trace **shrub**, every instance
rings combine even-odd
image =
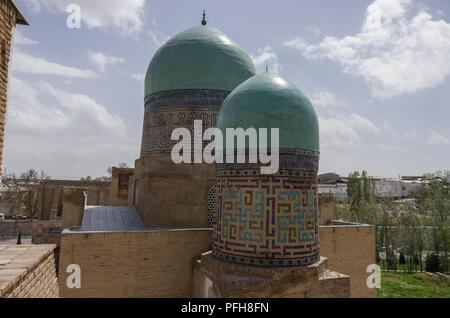
[[[440,263],[438,255],[437,255],[434,253],[430,254],[429,253],[426,259],[426,264],[425,268],[427,272],[438,272],[440,267]]]

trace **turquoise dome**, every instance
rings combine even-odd
[[[226,128],[268,128],[268,134],[270,137],[270,128],[279,128],[280,148],[292,149],[297,148],[319,151],[319,128],[317,115],[310,101],[296,86],[275,74],[267,72],[252,77],[237,87],[224,101],[217,118],[217,127],[221,129],[225,136]]]
[[[180,89],[208,89],[230,91],[255,74],[255,68],[251,59],[240,46],[217,29],[206,26],[197,26],[189,29],[173,37],[157,50],[148,68],[145,80],[145,97],[157,92]]]

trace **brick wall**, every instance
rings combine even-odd
[[[64,229],[73,226],[81,226],[85,206],[86,205],[87,189],[83,188],[71,188],[65,187],[63,191],[62,221],[62,228]]]
[[[192,268],[193,258],[210,249],[212,233],[210,229],[194,229],[192,230],[157,230],[145,232],[87,233],[77,233],[65,231],[61,237],[59,271],[60,293],[61,297],[192,297]],[[76,264],[80,266],[81,272],[81,289],[69,289],[66,285],[67,276],[66,269],[69,264]]]
[[[119,168],[113,167],[112,170],[111,191],[110,196],[111,194],[110,202],[112,206],[127,206],[128,204],[129,193],[130,183],[133,179],[132,177],[134,172],[134,168]],[[88,201],[89,199],[89,192],[88,194]]]
[[[206,251],[210,250],[211,230],[194,230],[156,231],[145,232],[109,233],[86,233],[66,232],[61,237],[60,262],[60,297],[192,297],[192,262],[195,257]],[[352,297],[376,297],[376,290],[367,288],[366,281],[369,275],[366,271],[368,265],[375,263],[375,242],[374,227],[362,225],[320,226],[321,256],[328,258],[328,269],[350,276]],[[82,289],[68,289],[64,283],[68,277],[64,269],[71,264],[78,264],[81,268]]]
[[[62,230],[62,220],[52,220],[48,221],[34,220],[32,227],[32,244],[54,244],[58,247],[60,244],[60,238]]]
[[[8,75],[12,41],[13,30],[15,26],[16,16],[16,11],[9,0],[0,0],[0,168],[2,165],[3,151],[5,127],[6,123],[7,92],[8,84]],[[5,46],[6,51],[4,64],[3,62],[2,51],[4,45]],[[1,179],[1,170],[0,172],[0,181]]]
[[[366,272],[367,266],[371,264],[375,264],[375,226],[356,224],[350,224],[344,225],[343,223],[339,225],[319,226],[320,252],[321,256],[328,258],[328,265],[331,270],[347,275],[351,276],[351,297],[376,297],[376,290],[367,288],[366,281],[370,274]]]
[[[38,201],[38,207],[37,218],[43,220],[49,220],[61,215],[62,211],[63,191],[64,187],[81,187],[87,189],[87,205],[110,205],[110,192],[111,182],[107,181],[91,181],[69,180],[43,180],[39,186]]]
[[[335,219],[335,198],[333,194],[324,194],[320,193],[319,196],[319,224],[322,225],[326,225],[329,220]]]
[[[56,245],[40,245],[0,246],[0,298],[54,298],[59,296],[57,277],[55,256],[54,252]]]
[[[0,222],[0,237],[6,237],[17,236],[19,232],[20,231],[22,235],[32,235],[32,229],[33,221],[31,220],[23,220],[13,221],[7,220],[3,222]]]

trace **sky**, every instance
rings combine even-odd
[[[398,177],[450,169],[450,0],[366,0],[351,1],[267,0],[183,0],[13,0],[31,26],[17,26],[12,57],[3,168],[8,173],[19,173],[31,168],[44,171],[54,179],[77,179],[88,176],[97,177],[106,175],[106,168],[124,162],[132,167],[139,156],[144,108],[144,75],[154,53],[169,38],[201,22],[203,10],[207,12],[208,25],[219,29],[237,42],[253,59],[258,72],[263,72],[267,63],[270,70],[295,84],[312,102],[319,118],[320,132],[320,173],[335,172],[345,176],[354,171],[366,170],[372,176]],[[69,28],[66,23],[71,13],[67,11],[68,6],[75,3],[81,8],[81,28]]]

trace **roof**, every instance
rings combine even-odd
[[[82,232],[99,231],[137,231],[146,229],[135,207],[131,206],[87,206],[85,209],[81,226],[82,227],[78,230]]]
[[[240,128],[247,129],[251,127],[256,129],[267,128],[268,140],[267,144],[270,148],[270,136],[271,128],[279,128],[279,148],[292,149],[296,148],[319,151],[319,127],[317,115],[310,101],[295,85],[273,73],[267,72],[256,75],[249,79],[236,88],[224,101],[220,110],[217,120],[217,126],[225,134],[227,128]]]
[[[226,91],[230,92],[240,84],[255,74],[255,68],[251,59],[239,45],[222,32],[214,28],[206,26],[198,26],[189,29],[175,36],[166,42],[155,54],[150,63],[146,74],[145,85],[145,97],[151,94],[164,91],[187,89],[206,89]]]
[[[11,3],[14,8],[15,8],[16,12],[16,24],[29,25],[25,18],[24,17],[18,9],[17,7],[12,0],[10,0]]]

